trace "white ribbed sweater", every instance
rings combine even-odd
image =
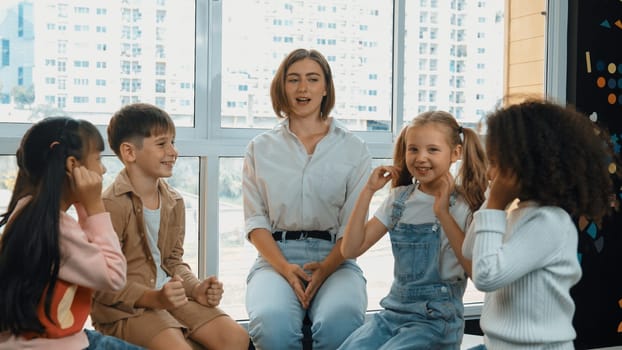
[[[581,270],[577,256],[578,233],[570,217],[563,209],[556,207],[542,207],[532,202],[524,202],[508,214],[500,210],[482,209],[475,213],[473,222],[463,246],[463,254],[473,259],[472,278],[475,286],[486,293],[480,324],[485,336],[487,349],[574,349],[572,341],[576,335],[572,325],[572,319],[575,308],[569,290],[581,278]]]

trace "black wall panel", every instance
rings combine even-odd
[[[581,227],[578,252],[583,271],[583,278],[571,291],[576,304],[574,323],[577,334],[575,345],[577,349],[622,345],[622,212],[620,206],[622,195],[621,181],[622,165],[619,161],[622,144],[622,0],[569,0],[568,57],[568,102],[587,115],[607,131],[607,138],[615,154],[611,161],[618,169],[611,168],[614,185],[612,189],[612,214],[601,224],[589,222]]]

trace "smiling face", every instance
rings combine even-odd
[[[321,67],[318,63],[311,59],[305,58],[292,64],[287,71],[285,79],[285,92],[292,112],[289,117],[296,117],[300,118],[313,117],[319,117],[322,101],[326,93],[325,77]]]
[[[429,123],[419,126],[409,127],[406,134],[405,141],[406,152],[405,153],[405,162],[409,172],[420,184],[420,189],[424,192],[429,193],[433,193],[437,185],[437,180],[442,176],[448,173],[452,163],[459,159],[461,150],[459,145],[452,149],[447,139],[448,132],[447,127],[434,123]]]
[[[158,135],[154,135],[144,138],[142,144],[142,148],[132,144],[133,150],[133,157],[138,169],[145,178],[155,179],[163,177],[166,178],[172,176],[172,171],[178,156],[178,153],[174,145],[175,137],[173,133],[167,132]]]

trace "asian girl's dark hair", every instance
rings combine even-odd
[[[2,223],[7,225],[0,239],[0,279],[2,283],[0,290],[0,332],[7,331],[16,335],[26,332],[42,333],[44,329],[37,316],[38,303],[43,299],[46,317],[51,321],[50,312],[51,299],[55,288],[62,259],[59,243],[60,229],[59,224],[63,191],[67,190],[66,161],[71,155],[81,160],[93,149],[104,150],[104,142],[96,127],[88,121],[71,119],[67,117],[48,117],[33,125],[25,134],[16,155],[19,169],[14,192],[7,212],[3,214]],[[16,210],[18,200],[28,195],[33,196],[24,206]]]

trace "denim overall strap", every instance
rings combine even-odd
[[[388,295],[381,300],[380,305],[385,309],[378,313],[366,329],[371,334],[366,338],[388,339],[383,348],[400,349],[430,349],[459,350],[464,326],[462,297],[467,280],[457,281],[443,280],[440,269],[442,237],[442,229],[438,220],[431,217],[429,221],[415,223],[403,222],[411,219],[402,220],[406,199],[414,192],[414,184],[398,195],[394,201],[391,219],[392,226],[389,232],[394,260],[394,279]],[[417,205],[431,206],[430,199],[423,196],[420,201],[416,197],[420,193],[415,193],[413,198]],[[372,349],[361,341],[346,349]],[[455,201],[455,194],[450,199],[450,207]],[[374,349],[382,348],[374,343]]]
[[[413,185],[408,186],[404,191],[399,194],[396,199],[393,203],[391,217],[391,224],[387,231],[391,231],[397,224],[401,218],[404,208],[406,199],[412,194],[415,188],[415,184],[411,184]]]
[[[386,305],[404,310],[405,303],[441,298],[461,299],[463,293],[462,282],[454,288],[450,282],[442,280],[440,273],[441,245],[442,228],[438,219],[426,223],[412,224],[400,221],[405,208],[405,201],[414,191],[415,185],[407,187],[403,192],[397,195],[393,205],[391,218],[393,226],[389,232],[394,258],[394,279],[389,296],[385,299]],[[449,201],[450,207],[455,205],[457,194],[452,192]]]
[[[455,190],[450,194],[449,203],[449,208],[453,207],[455,205],[457,197],[457,193]],[[441,227],[440,228],[440,223],[438,220],[438,218],[437,217],[434,223],[433,228],[433,229],[435,232],[439,230]]]

